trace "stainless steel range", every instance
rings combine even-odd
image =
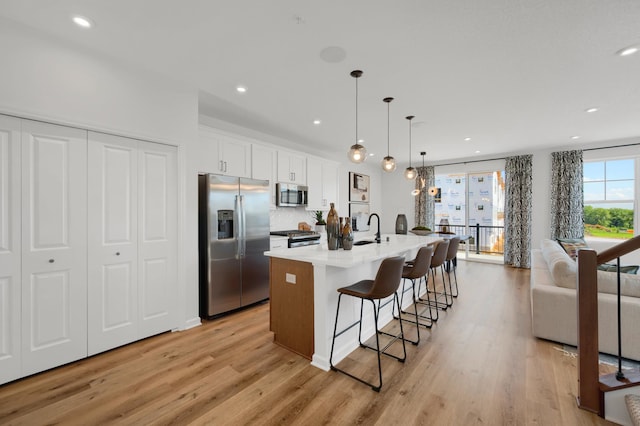
[[[287,230],[283,231],[271,231],[269,235],[280,236],[284,236],[288,237],[288,247],[291,248],[312,245],[316,245],[320,243],[320,234],[314,231],[292,230]]]

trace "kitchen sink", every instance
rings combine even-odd
[[[360,240],[362,241],[357,241],[352,244],[355,246],[365,245],[370,244],[375,242],[371,240]]]

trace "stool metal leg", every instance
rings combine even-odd
[[[363,303],[364,299],[361,299],[361,314],[360,319],[339,332],[337,330],[337,326],[342,293],[339,295],[331,350],[330,355],[330,366],[331,370],[340,372],[358,381],[371,387],[374,391],[379,392],[382,386],[381,353],[402,362],[406,361],[406,349],[402,321],[400,321],[400,334],[396,336],[382,331],[378,329],[378,310],[373,299],[366,299],[371,301],[374,315],[376,347],[369,346],[361,342],[362,317],[363,311]],[[360,378],[335,366],[332,359],[334,350],[336,337],[338,337],[356,325],[359,325],[359,336],[360,346],[377,351],[379,384],[375,385]],[[401,357],[385,352],[398,338],[402,341],[403,353]],[[380,349],[379,334],[383,334],[394,337],[384,348]],[[394,293],[394,303],[400,311],[400,304],[398,294]]]

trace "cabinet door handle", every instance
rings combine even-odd
[[[56,261],[53,259],[49,259],[48,263],[49,261],[49,263],[53,263]]]
[[[223,168],[223,162],[221,159],[219,162],[219,171],[222,171],[220,172],[224,171]]]
[[[227,172],[227,163],[228,162],[224,161],[224,172]]]

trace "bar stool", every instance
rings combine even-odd
[[[414,260],[405,263],[402,274],[402,286],[400,306],[402,306],[405,292],[412,290],[414,306],[414,313],[415,320],[411,320],[406,318],[402,318],[402,313],[409,314],[409,312],[403,311],[396,317],[394,312],[394,317],[403,321],[410,322],[416,325],[417,333],[417,339],[414,341],[406,339],[416,346],[420,340],[420,335],[419,326],[431,329],[433,322],[437,321],[437,308],[436,311],[436,317],[434,318],[428,292],[426,292],[427,302],[423,302],[416,296],[420,295],[416,291],[416,280],[418,280],[418,289],[423,278],[425,283],[429,272],[434,249],[430,246],[424,246],[419,249]],[[417,304],[425,305],[427,307],[419,314]],[[411,281],[411,287],[407,288],[405,284],[407,279]],[[424,315],[428,307],[429,312],[428,316]],[[420,321],[420,317],[429,321],[428,322]]]
[[[456,271],[457,265],[456,259],[457,255],[458,248],[460,243],[460,237],[454,237],[449,240],[449,245],[447,253],[445,260],[446,266],[446,270],[448,275],[449,281],[449,287],[451,294],[454,298],[458,297],[458,288]],[[452,287],[450,275],[452,270],[454,275],[456,292],[454,294]]]
[[[449,240],[445,240],[438,243],[435,249],[433,257],[432,257],[430,266],[433,284],[433,290],[429,290],[427,281],[427,293],[431,293],[434,294],[434,301],[430,301],[431,306],[444,311],[449,307],[452,306],[453,300],[449,301],[450,294],[447,292],[446,281],[444,273],[444,265],[449,245]],[[443,288],[443,292],[437,292],[436,287],[436,275],[437,268],[441,269]],[[437,301],[442,296],[444,296],[444,302]],[[424,299],[420,300],[424,302]]]
[[[400,321],[400,334],[396,336],[378,330],[378,311],[375,302],[393,295],[395,304],[400,308],[399,299],[396,292],[402,276],[402,270],[404,263],[404,258],[399,256],[384,259],[381,264],[374,280],[362,280],[350,286],[337,289],[339,293],[330,358],[330,369],[340,372],[360,382],[369,386],[375,391],[379,392],[382,386],[381,353],[402,362],[406,360],[406,349],[402,321]],[[352,328],[359,324],[358,338],[360,346],[377,351],[379,384],[377,386],[336,367],[333,363],[332,359],[336,338]],[[337,328],[341,299],[344,294],[361,299],[360,319],[339,332]],[[361,337],[364,300],[368,300],[372,303],[376,333],[376,347],[372,347],[363,343]],[[398,339],[402,340],[403,356],[401,357],[385,352]],[[380,349],[379,333],[394,337],[384,348]]]

